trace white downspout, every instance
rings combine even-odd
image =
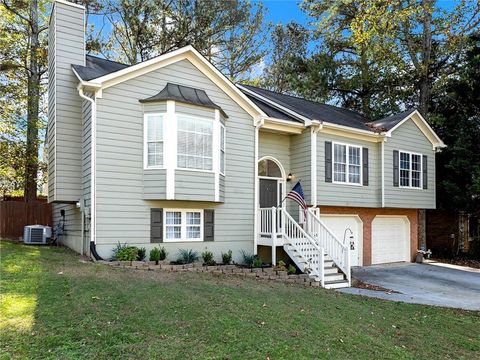
[[[258,218],[259,190],[258,189],[258,164],[259,142],[259,130],[264,124],[264,119],[255,119],[254,122],[255,129],[254,140],[254,254],[257,254]]]
[[[96,103],[95,98],[93,99],[85,95],[83,91],[83,88],[79,87],[78,89],[80,97],[90,102],[91,104],[91,167],[90,172],[91,170],[90,178],[91,176],[90,205],[90,213],[91,217],[90,226],[90,241],[96,244],[96,178]]]

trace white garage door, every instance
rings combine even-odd
[[[410,261],[410,225],[408,220],[406,217],[398,216],[399,217],[391,216],[388,217],[376,216],[372,223],[372,264],[376,264],[396,262]]]
[[[363,224],[360,218],[355,215],[336,215],[320,214],[320,218],[339,240],[344,241],[344,235],[349,245],[351,233],[348,230],[345,235],[346,229],[351,229],[353,233],[354,249],[350,251],[350,260],[351,266],[362,266],[363,228]]]

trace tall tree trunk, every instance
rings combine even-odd
[[[38,12],[38,0],[31,0],[30,7],[30,24],[31,28],[30,49],[30,59],[28,73],[27,91],[28,95],[27,106],[27,133],[26,156],[25,187],[25,201],[31,201],[36,199],[37,195],[38,152],[39,145],[38,138],[39,108],[39,99],[40,75],[38,62],[39,48],[39,35]]]
[[[423,16],[423,30],[422,47],[421,70],[419,85],[419,111],[425,116],[428,112],[431,93],[432,82],[430,76],[430,69],[432,46],[432,31],[431,27],[433,8],[434,4],[433,0],[422,0]]]

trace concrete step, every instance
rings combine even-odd
[[[336,280],[338,281],[326,282],[325,283],[325,288],[328,289],[333,289],[349,287],[348,282],[347,280]]]
[[[339,269],[336,267],[325,267],[324,269],[324,273],[327,274],[334,274],[339,273]]]
[[[341,280],[345,280],[344,274],[342,273],[331,273],[329,274],[325,274],[325,281],[326,283],[329,282]]]

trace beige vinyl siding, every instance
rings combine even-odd
[[[333,135],[328,135],[319,131],[317,141],[317,199],[319,205],[330,206],[365,207],[381,207],[381,169],[380,144]],[[368,148],[369,158],[369,186],[359,185],[330,183],[325,182],[325,141],[336,142]]]
[[[185,207],[201,208],[210,207],[215,210],[215,241],[211,243],[183,243],[167,244],[172,256],[176,255],[174,249],[185,248],[199,248],[204,249],[207,245],[218,257],[220,251],[229,249],[253,252],[254,176],[254,134],[253,119],[238,105],[187,60],[184,60],[105,89],[102,98],[98,99],[97,122],[97,245],[100,255],[108,257],[117,242],[128,242],[150,248],[150,207]],[[143,200],[143,113],[144,107],[138,100],[153,96],[165,87],[167,82],[203,89],[214,102],[223,108],[229,117],[225,122],[227,133],[226,173],[224,189],[224,204],[180,201],[172,201],[164,202]],[[192,190],[197,188],[195,177],[189,186]],[[176,194],[178,194],[177,183],[177,169],[176,174]]]
[[[49,96],[49,149],[49,201],[62,201],[71,202],[80,200],[82,189],[82,132],[83,128],[82,119],[82,101],[76,88],[78,80],[72,71],[71,65],[84,65],[85,61],[84,42],[84,11],[80,8],[57,2],[54,5],[54,12],[49,31],[49,74],[49,91],[53,91]],[[50,58],[53,53],[54,58]]]
[[[308,129],[301,134],[291,136],[291,172],[295,177],[287,188],[288,192],[300,179],[302,187],[307,204],[311,204],[311,137],[310,130]]]
[[[192,105],[179,102],[175,102],[175,110],[176,114],[183,114],[191,116],[205,118],[214,120],[215,116],[215,112],[214,109],[197,106]]]
[[[175,200],[200,201],[215,201],[215,176],[213,172],[192,171],[186,170],[175,170]]]
[[[55,227],[63,222],[60,214],[61,210],[65,210],[65,221],[64,232],[60,239],[60,243],[65,246],[66,246],[79,253],[82,253],[81,221],[81,214],[80,209],[77,208],[75,204],[68,204],[54,203],[52,207],[53,214],[53,226]]]
[[[83,193],[82,197],[83,205],[89,215],[91,212],[91,118],[92,114],[91,109],[91,102],[87,100],[83,100],[82,105],[83,129],[82,137],[83,141],[82,158],[83,187]],[[90,216],[85,216],[84,232],[84,236],[87,242],[90,240]],[[87,95],[91,97],[93,95],[89,94]]]
[[[260,131],[259,136],[259,159],[265,156],[270,156],[278,160],[281,164],[286,174],[288,174],[290,170],[290,136],[283,134],[278,134],[264,131]]]
[[[435,192],[435,153],[430,142],[412,120],[408,120],[397,129],[393,131],[391,138],[388,138],[385,144],[385,207],[408,208],[433,209],[436,207]],[[428,189],[414,189],[395,187],[393,185],[393,150],[405,151],[410,152],[419,153],[428,157]]]
[[[145,169],[143,172],[143,199],[147,200],[164,199],[166,198],[166,169]]]

